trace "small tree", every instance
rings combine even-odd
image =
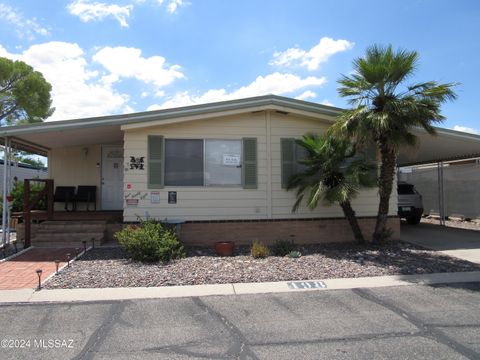
[[[21,61],[14,61],[4,58],[0,58],[0,126],[11,125],[26,123],[41,122],[52,114],[54,110],[51,106],[51,85],[44,78],[40,72],[34,71],[32,67]]]
[[[353,108],[343,112],[336,123],[331,128],[333,134],[339,134],[354,138],[358,143],[371,142],[376,144],[381,157],[380,173],[378,183],[380,199],[373,241],[380,242],[388,231],[386,227],[390,199],[396,167],[396,158],[398,149],[402,146],[414,145],[416,138],[412,131],[415,127],[421,127],[430,134],[435,134],[434,124],[443,121],[440,109],[442,103],[457,98],[452,89],[455,83],[439,84],[433,81],[416,83],[406,86],[405,81],[413,75],[417,67],[419,57],[417,52],[401,50],[394,51],[390,45],[386,47],[375,45],[367,49],[365,56],[354,61],[354,73],[349,76],[344,76],[338,81],[340,85],[338,91],[341,97],[346,97]]]
[[[287,190],[296,190],[296,201],[291,211],[297,211],[303,199],[307,196],[306,202],[308,207],[314,209],[322,199],[327,205],[339,204],[350,225],[356,240],[360,243],[364,243],[365,241],[350,201],[357,195],[362,187],[372,187],[376,184],[375,165],[363,156],[357,156],[355,147],[349,140],[308,134],[296,142],[307,151],[307,157],[299,162],[305,166],[304,171],[292,176],[287,185]]]

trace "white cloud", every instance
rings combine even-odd
[[[455,125],[453,129],[457,131],[459,131],[469,133],[476,134],[480,135],[480,130],[475,129],[473,128],[456,125]]]
[[[176,12],[178,8],[186,4],[185,3],[183,0],[170,0],[167,5],[167,11],[172,14]]]
[[[111,47],[97,48],[91,59],[87,59],[84,50],[76,43],[61,42],[55,41],[32,46],[21,53],[16,54],[10,53],[0,45],[0,56],[24,61],[42,73],[47,80],[52,84],[52,93],[53,105],[56,109],[55,114],[47,120],[54,120],[78,118],[107,115],[118,113],[132,112],[133,108],[129,106],[130,96],[115,89],[114,85],[119,81],[125,78],[135,79],[147,84],[152,84],[154,96],[161,97],[166,94],[161,88],[184,76],[178,65],[167,65],[165,59],[160,56],[154,56],[147,58],[142,57],[140,49],[121,47]],[[139,95],[143,97],[150,96],[150,92],[144,91]],[[103,66],[102,70],[97,64]]]
[[[93,2],[90,0],[76,0],[68,5],[67,8],[71,14],[79,17],[81,21],[85,22],[102,20],[107,17],[113,17],[118,21],[121,27],[128,27],[127,19],[129,18],[131,10],[133,9],[133,5],[127,5],[123,6],[116,4],[109,4],[97,2]]]
[[[148,83],[153,84],[157,87],[162,87],[170,84],[177,79],[184,78],[184,74],[180,71],[181,67],[178,65],[168,65],[165,58],[161,56],[142,57],[141,49],[124,47],[104,47],[95,54],[92,59],[106,68],[110,72],[108,81],[114,82],[122,78],[133,78]]]
[[[311,98],[315,98],[317,95],[316,93],[310,90],[306,90],[306,91],[299,95],[295,97],[295,98],[299,100],[303,100]]]
[[[327,80],[323,77],[317,77],[311,76],[303,78],[293,74],[287,73],[280,73],[276,72],[265,76],[259,76],[250,84],[239,88],[230,92],[223,88],[219,89],[211,89],[200,95],[194,95],[187,91],[178,93],[162,104],[155,104],[146,109],[151,110],[162,108],[168,108],[220,101],[270,94],[275,94],[279,95],[288,94],[301,90],[307,87],[323,85]]]
[[[36,18],[25,18],[23,14],[17,10],[6,4],[0,3],[0,19],[1,21],[10,25],[14,28],[16,33],[19,38],[26,38],[29,40],[33,40],[37,35],[44,36],[50,35],[47,28],[39,24]]]
[[[98,76],[98,72],[90,70],[83,50],[76,43],[58,42],[49,42],[32,46],[20,54],[10,54],[0,45],[0,56],[21,60],[31,65],[38,71],[42,72],[44,76],[52,85],[52,93],[53,105],[56,109],[55,114],[47,120],[56,120],[106,115],[122,112],[128,112],[132,109],[127,107],[128,96],[117,92],[112,88],[110,83],[102,81]]]
[[[317,70],[321,64],[327,62],[330,57],[335,54],[341,52],[351,49],[355,43],[342,39],[336,40],[326,37],[320,39],[319,43],[309,50],[304,50],[297,47],[288,49],[284,51],[274,53],[273,58],[270,62],[271,65],[280,66],[300,66],[305,67],[309,70]]]
[[[328,106],[334,106],[334,104],[327,99],[325,99],[321,101],[320,104]]]

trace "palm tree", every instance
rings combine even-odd
[[[356,155],[356,148],[350,141],[331,137],[323,137],[307,133],[302,139],[297,140],[297,144],[306,150],[306,159],[298,161],[304,166],[304,170],[297,174],[292,176],[287,185],[287,190],[296,190],[296,201],[291,211],[297,211],[306,194],[306,201],[309,208],[314,209],[321,200],[330,205],[338,203],[349,223],[356,239],[360,243],[364,243],[365,241],[350,201],[357,195],[362,187],[375,187],[375,165],[370,162],[363,156]]]
[[[405,81],[412,76],[417,68],[419,57],[417,52],[402,50],[394,51],[391,45],[386,47],[375,45],[367,49],[365,57],[354,60],[354,73],[350,76],[344,76],[337,82],[341,85],[338,89],[340,96],[348,98],[348,102],[353,108],[342,112],[337,121],[332,127],[331,134],[353,137],[359,143],[375,143],[381,158],[380,172],[378,180],[379,200],[378,213],[373,238],[373,242],[380,242],[388,232],[386,224],[396,165],[396,157],[399,146],[414,146],[416,138],[412,131],[416,127],[424,128],[429,134],[435,134],[434,124],[445,120],[440,111],[441,103],[455,99],[456,95],[452,89],[454,83],[439,84],[433,81],[416,83],[406,86]]]

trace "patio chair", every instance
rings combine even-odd
[[[83,202],[87,204],[86,206],[86,210],[89,211],[96,211],[96,186],[78,186],[77,191],[77,192],[74,198],[75,207],[75,211],[79,202]],[[93,204],[93,210],[90,210],[90,204]]]
[[[63,202],[65,205],[65,211],[71,211],[75,210],[75,205],[74,201],[75,193],[75,187],[73,186],[57,186],[54,193],[54,203],[57,202]],[[71,204],[71,208],[69,210],[69,204]]]

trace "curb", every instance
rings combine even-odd
[[[249,283],[194,285],[154,287],[112,288],[55,289],[51,290],[45,289],[39,291],[27,289],[15,290],[0,290],[0,304],[20,303],[25,304],[42,303],[77,302],[107,301],[122,300],[171,298],[234,295],[277,293],[288,292],[292,293],[308,291],[321,291],[362,288],[368,288],[396,286],[444,284],[453,283],[480,282],[480,271],[472,272],[439,273],[419,275],[399,275],[356,278],[339,278],[335,279]]]

